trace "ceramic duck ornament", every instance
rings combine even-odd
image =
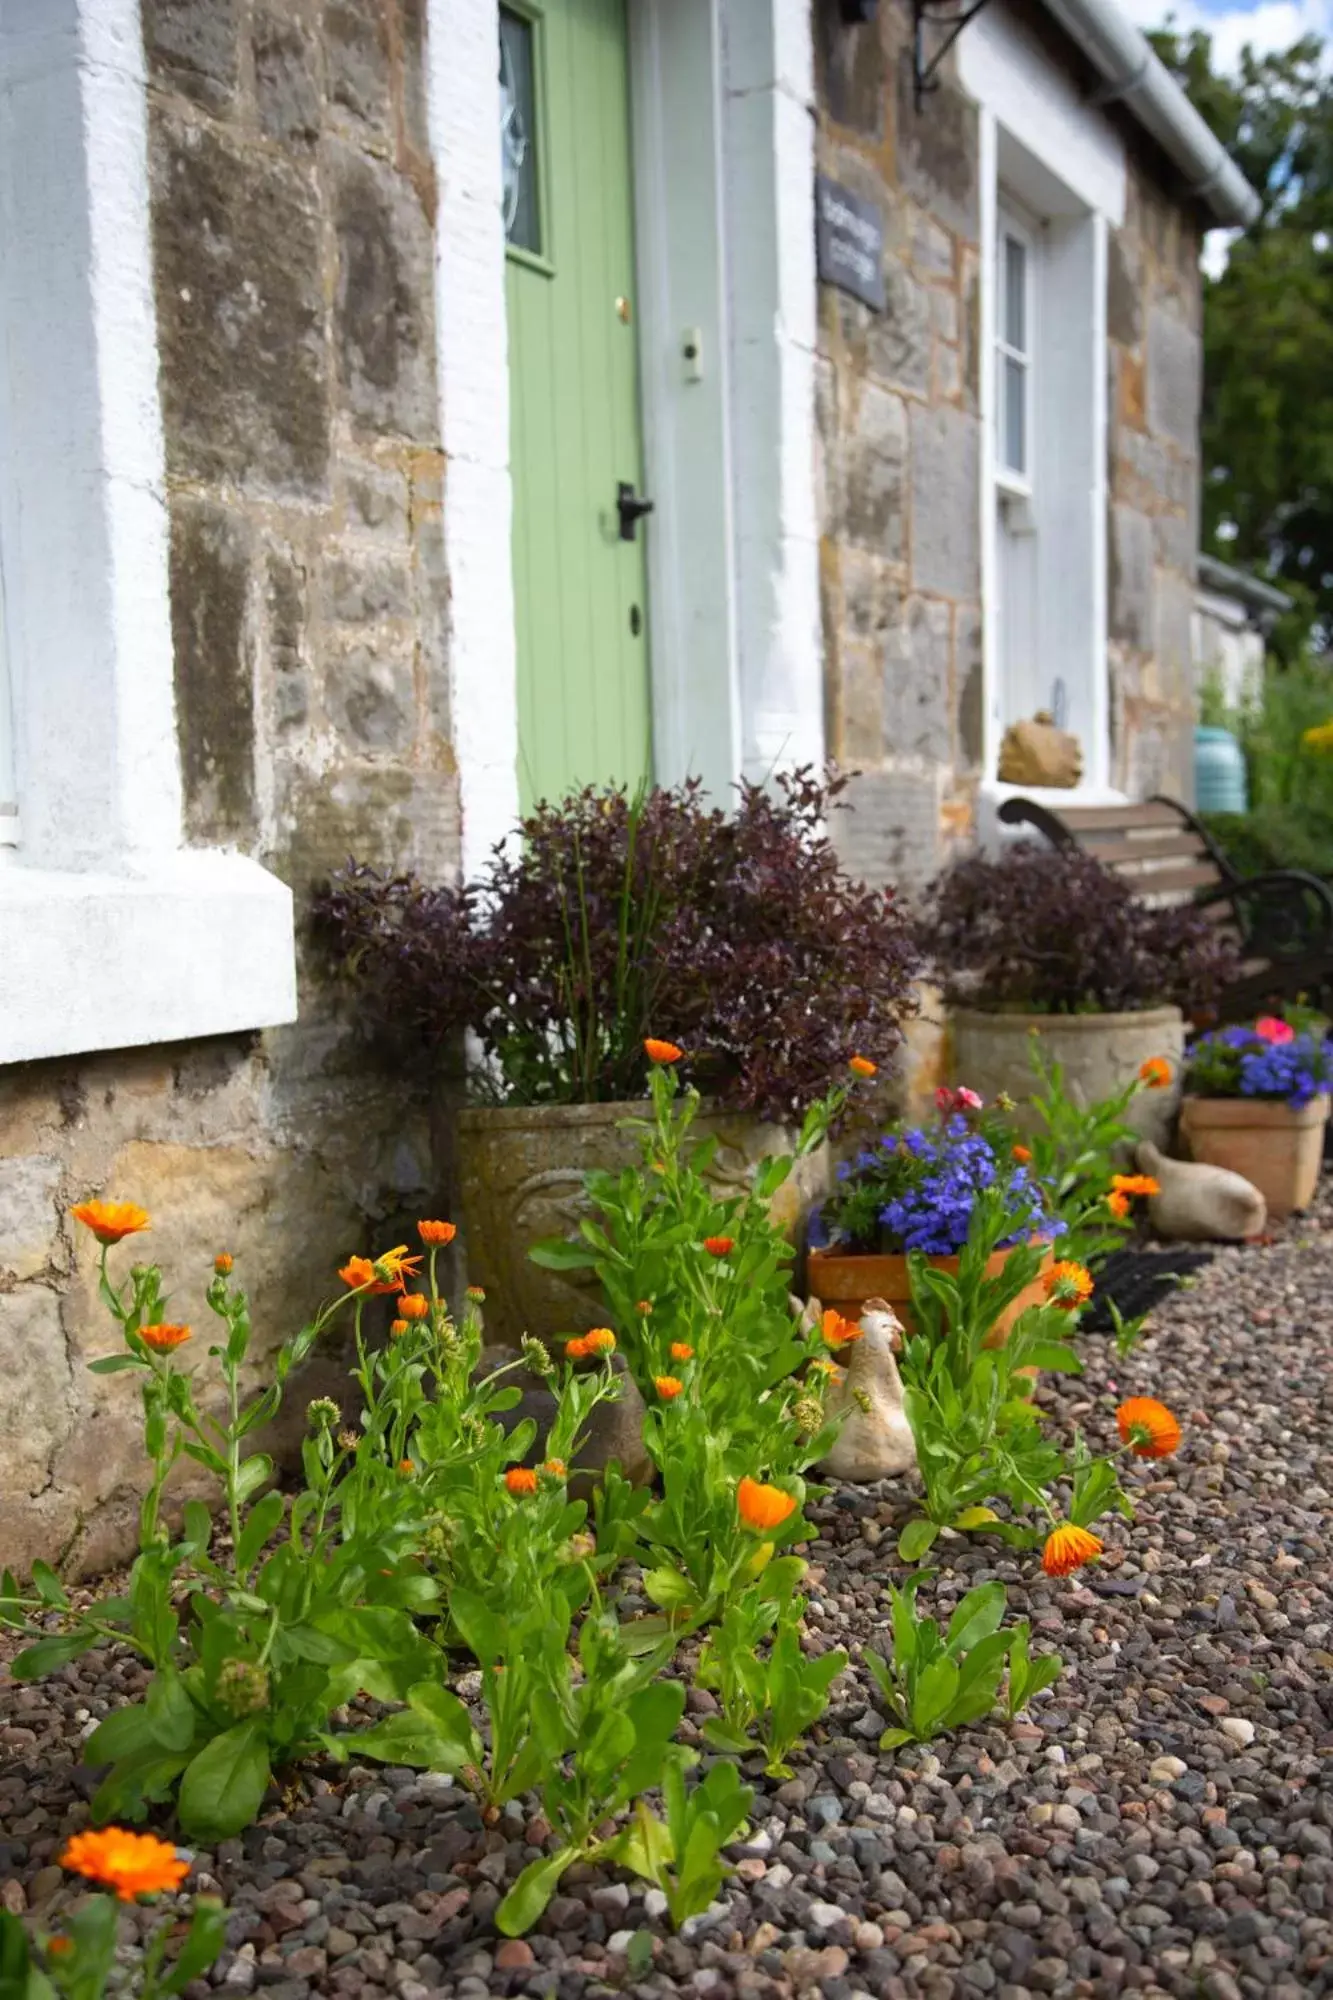
[[[830,1389],[825,1405],[831,1413],[846,1413],[837,1441],[819,1469],[828,1476],[853,1483],[866,1483],[915,1471],[917,1466],[914,1438],[903,1408],[903,1389],[895,1358],[903,1343],[903,1326],[890,1306],[880,1298],[867,1299],[860,1317],[861,1337],[843,1351],[845,1378]]]
[[[1170,1241],[1235,1241],[1261,1235],[1266,1225],[1266,1204],[1260,1191],[1238,1174],[1211,1164],[1181,1161],[1165,1157],[1153,1143],[1144,1140],[1137,1148],[1136,1161],[1141,1171],[1157,1180],[1161,1191],[1148,1199],[1148,1212],[1155,1233]]]

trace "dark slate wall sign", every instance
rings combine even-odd
[[[886,304],[882,268],[884,233],[882,209],[823,175],[816,175],[816,235],[818,278],[847,292],[880,312]]]

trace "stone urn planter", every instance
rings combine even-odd
[[[1125,1119],[1140,1136],[1167,1150],[1181,1100],[1180,1075],[1186,1028],[1180,1009],[1172,1005],[1132,1012],[1070,1015],[1011,1013],[955,1008],[951,1013],[954,1077],[992,1102],[1003,1090],[1020,1106],[1015,1120],[1030,1127],[1037,1122],[1028,1107],[1037,1084],[1030,1060],[1030,1038],[1035,1031],[1046,1059],[1060,1062],[1069,1094],[1085,1106],[1113,1096],[1138,1076],[1143,1063],[1154,1057],[1165,1057],[1172,1067],[1170,1084],[1141,1091],[1131,1100]]]
[[[1321,1167],[1331,1097],[1322,1093],[1300,1108],[1281,1101],[1239,1097],[1186,1097],[1181,1108],[1180,1135],[1193,1160],[1226,1169],[1242,1177],[1264,1197],[1269,1219],[1281,1219],[1309,1206],[1315,1194]]]
[[[468,1280],[485,1288],[487,1338],[512,1345],[526,1332],[545,1339],[583,1332],[606,1321],[603,1295],[592,1272],[554,1272],[532,1262],[527,1252],[540,1240],[554,1236],[573,1237],[590,1208],[584,1195],[583,1176],[593,1168],[617,1172],[639,1163],[641,1134],[624,1123],[650,1114],[647,1100],[607,1104],[467,1108],[458,1116],[457,1157],[466,1231]],[[723,1199],[744,1193],[763,1158],[795,1150],[795,1131],[704,1104],[690,1129],[697,1138],[716,1137],[718,1144],[709,1178]],[[774,1220],[795,1243],[810,1205],[828,1191],[830,1172],[826,1147],[799,1161],[771,1204]]]
[[[811,1250],[807,1258],[808,1291],[826,1308],[834,1307],[847,1319],[859,1323],[866,1300],[883,1300],[890,1306],[909,1334],[918,1330],[912,1306],[907,1256],[895,1254],[856,1254],[835,1250]],[[1044,1303],[1046,1293],[1040,1275],[1018,1295],[987,1336],[985,1345],[1000,1346],[1020,1314],[1030,1305]],[[935,1256],[927,1259],[932,1267],[956,1277],[960,1261],[957,1256]],[[986,1276],[995,1277],[1003,1270],[1012,1250],[1002,1248],[987,1261]],[[1053,1254],[1048,1247],[1040,1268],[1043,1273],[1054,1263]]]

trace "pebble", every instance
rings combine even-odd
[[[1246,1718],[1226,1715],[1219,1723],[1220,1730],[1233,1742],[1243,1747],[1248,1747],[1255,1739],[1256,1731],[1254,1723]]]

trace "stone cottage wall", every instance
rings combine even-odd
[[[445,874],[458,864],[458,805],[449,729],[441,520],[444,480],[434,374],[432,235],[435,193],[425,138],[421,0],[144,0],[155,262],[171,531],[171,591],[187,838],[239,846],[304,894],[348,852]],[[263,1035],[0,1068],[0,1559],[60,1554],[95,1569],[133,1541],[138,1457],[135,1397],[126,1377],[90,1378],[84,1363],[110,1346],[110,1326],[96,1299],[94,1245],[67,1219],[68,1204],[96,1190],[142,1201],[154,1215],[146,1249],[168,1269],[173,1312],[204,1329],[203,1293],[215,1251],[235,1253],[266,1345],[295,1328],[331,1285],[334,1261],[432,1198],[425,1094],[369,1073],[323,994],[303,945],[300,1025]],[[137,1244],[112,1254],[126,1270]]]
[[[816,0],[819,168],[877,205],[885,218],[884,313],[821,285],[817,366],[822,605],[827,667],[827,734],[831,754],[860,775],[839,837],[848,863],[871,878],[920,887],[972,833],[982,754],[978,115],[947,58],[921,115],[912,104],[909,7],[887,0],[873,25],[849,29],[837,0]],[[1165,788],[1190,795],[1189,621],[1197,527],[1200,284],[1197,228],[1168,189],[1167,168],[1123,121],[1132,161],[1128,216],[1111,243],[1107,308],[1110,339],[1108,584],[1114,780],[1134,795]],[[1039,8],[1023,4],[1024,19],[1062,62],[1080,60]]]

